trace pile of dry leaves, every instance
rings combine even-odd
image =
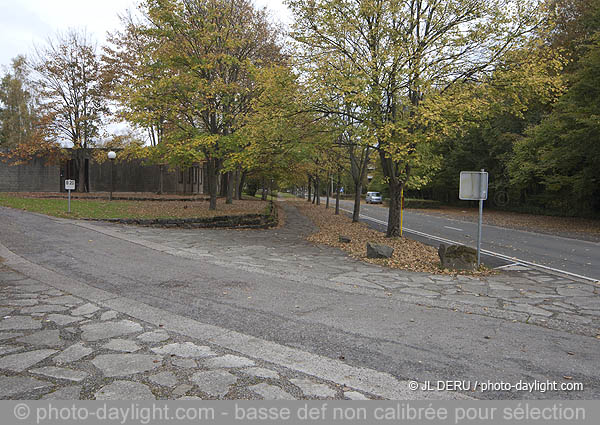
[[[298,201],[294,203],[302,213],[312,220],[319,230],[307,238],[309,241],[339,248],[347,252],[352,256],[367,262],[409,271],[452,275],[456,274],[483,275],[488,275],[492,273],[488,268],[475,272],[457,272],[453,270],[441,269],[439,257],[436,248],[408,238],[386,238],[384,233],[372,229],[363,223],[352,223],[351,218],[343,214],[336,216],[333,208],[327,209],[323,206],[316,206],[304,201]],[[388,245],[395,249],[391,259],[367,259],[366,254],[366,242]],[[340,235],[351,237],[351,243],[343,243],[338,240]]]

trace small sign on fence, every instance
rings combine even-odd
[[[483,201],[488,199],[488,173],[483,169],[480,171],[461,171],[460,174],[459,195],[459,199],[464,200],[474,200],[479,201],[478,233],[477,242],[477,266],[479,267],[480,263],[481,251],[482,229]]]

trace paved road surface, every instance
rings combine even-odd
[[[499,227],[484,224],[482,232],[483,236],[482,249],[505,256],[576,274],[595,280],[600,280],[600,243],[567,238],[544,234]],[[413,212],[406,210],[404,216],[404,227],[411,237],[437,246],[440,242],[425,235],[446,239],[475,247],[477,239],[477,223],[470,222]],[[379,205],[365,205],[361,205],[361,214],[366,221],[385,230],[387,221],[388,209]],[[510,260],[494,258],[486,255],[483,261],[495,267],[508,264]],[[353,201],[341,201],[341,206],[344,210],[352,211]]]
[[[0,242],[15,254],[2,254],[24,273],[30,273],[27,261],[37,265],[34,278],[53,282],[63,291],[78,287],[77,281],[111,294],[100,303],[146,323],[148,329],[163,322],[150,320],[149,311],[159,311],[152,317],[169,322],[178,316],[201,324],[199,328],[219,331],[195,334],[202,344],[217,344],[268,367],[282,367],[342,385],[346,378],[338,372],[343,365],[362,371],[365,382],[380,382],[360,389],[370,397],[395,395],[408,380],[460,379],[502,381],[564,380],[565,375],[585,385],[584,392],[538,393],[468,393],[478,398],[600,398],[599,341],[595,336],[600,324],[600,288],[525,271],[504,274],[486,280],[435,276],[390,270],[352,260],[340,251],[308,244],[300,237],[313,229],[312,225],[292,208],[286,206],[287,226],[269,231],[228,231],[142,228],[56,219],[0,207]],[[395,389],[387,384],[374,371],[399,379]],[[75,295],[84,298],[88,292],[80,290]],[[96,389],[83,389],[83,394],[91,394]],[[180,331],[185,321],[178,318]]]

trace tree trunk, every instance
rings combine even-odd
[[[386,235],[388,237],[400,237],[400,220],[401,198],[402,189],[405,183],[397,181],[397,179],[389,179],[390,201],[388,217],[388,225]]]
[[[266,180],[263,176],[262,181],[262,190],[261,199],[262,201],[266,201],[267,199],[268,192],[266,184]]]
[[[316,179],[315,196],[316,194],[316,204],[319,205],[320,205],[320,179],[318,176]]]
[[[307,193],[308,191],[307,201],[309,202],[311,201],[312,189],[312,179],[310,175],[308,177],[308,186]]]
[[[336,196],[336,200],[335,215],[339,215],[340,209],[340,195],[341,177],[339,173],[338,174],[337,179]]]
[[[360,213],[361,197],[362,193],[362,184],[360,181],[359,183],[355,183],[355,195],[352,220],[353,222],[357,222],[359,221]]]
[[[217,160],[213,159],[207,160],[207,174],[208,182],[210,197],[210,201],[209,210],[216,210],[217,204],[217,196],[218,192],[217,181],[219,173]]]
[[[233,173],[230,171],[226,173],[227,188],[226,197],[226,204],[232,204],[233,202],[233,192],[234,190]]]

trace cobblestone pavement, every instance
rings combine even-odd
[[[338,290],[363,291],[395,299],[429,306],[494,317],[592,336],[600,335],[600,285],[571,279],[519,265],[504,268],[496,275],[484,278],[461,276],[434,275],[389,269],[350,258],[341,250],[311,245],[304,240],[303,236],[313,231],[313,225],[292,206],[282,202],[287,224],[282,228],[265,231],[201,230],[169,229],[126,226],[108,226],[104,224],[81,224],[120,238],[174,255],[196,259],[230,268],[236,268],[271,275],[278,275],[303,282],[310,278],[313,283],[333,286]]]
[[[178,399],[319,399],[368,399],[377,397],[258,360],[171,332],[48,286],[5,267],[0,267],[0,352],[0,398],[5,399]]]

